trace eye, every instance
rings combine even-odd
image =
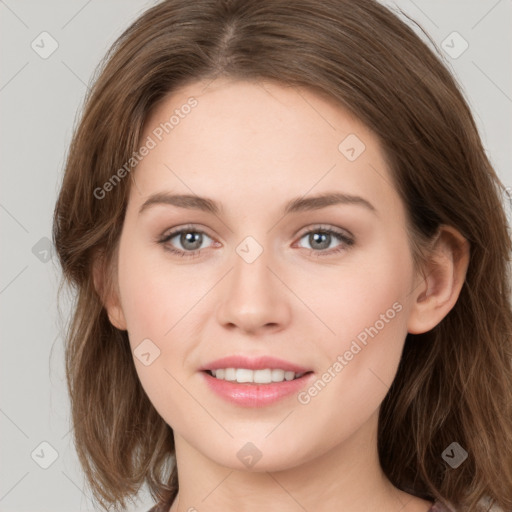
[[[329,227],[320,226],[308,231],[301,236],[300,240],[306,238],[311,247],[310,254],[316,256],[325,256],[335,254],[347,249],[354,244],[354,239],[347,234]],[[326,251],[331,245],[332,241],[337,239],[343,243],[333,249]]]
[[[205,237],[211,239],[205,232],[195,229],[192,227],[185,227],[165,235],[165,236],[158,240],[159,243],[163,245],[166,250],[181,257],[197,257],[204,247],[202,247]],[[179,244],[183,249],[176,248],[174,244]],[[171,243],[173,239],[177,240],[173,243]]]

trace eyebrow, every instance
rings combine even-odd
[[[286,214],[322,209],[329,206],[341,204],[351,204],[361,206],[375,214],[377,213],[376,208],[367,200],[359,196],[338,192],[320,194],[315,196],[294,198],[286,203],[282,213]],[[144,202],[139,211],[139,215],[152,206],[159,205],[170,205],[182,208],[198,210],[219,215],[223,208],[215,201],[209,198],[186,194],[172,194],[161,192],[152,195]]]

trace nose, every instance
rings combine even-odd
[[[237,254],[233,259],[234,263],[233,268],[226,277],[220,292],[217,314],[218,323],[231,330],[238,328],[242,332],[254,334],[261,334],[278,331],[286,328],[290,320],[290,293],[274,268],[270,268],[268,254],[264,251],[255,261],[249,263]]]

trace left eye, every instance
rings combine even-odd
[[[323,251],[329,248],[333,239],[337,239],[342,242],[342,246],[346,245],[347,246],[352,245],[353,241],[349,237],[337,232],[330,229],[315,229],[309,231],[302,236],[300,240],[307,238],[308,243],[312,246],[311,250],[319,249]],[[337,248],[336,250],[342,250]]]

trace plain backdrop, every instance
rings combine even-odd
[[[63,362],[63,345],[56,301],[60,271],[51,244],[52,213],[60,184],[67,150],[80,107],[96,66],[114,40],[141,13],[156,2],[144,0],[65,0],[28,1],[0,0],[0,81],[1,177],[0,200],[1,246],[0,289],[1,338],[0,427],[1,436],[0,512],[70,512],[94,509],[78,463],[72,440]],[[397,0],[386,4],[400,7],[424,27],[442,51],[450,68],[458,80],[472,109],[487,153],[505,185],[512,187],[512,105],[511,40],[512,2],[508,0]],[[142,493],[139,506],[130,510],[145,511],[153,504],[146,493]],[[60,307],[65,318],[69,303],[64,300]],[[510,210],[510,198],[504,195],[504,203]]]

